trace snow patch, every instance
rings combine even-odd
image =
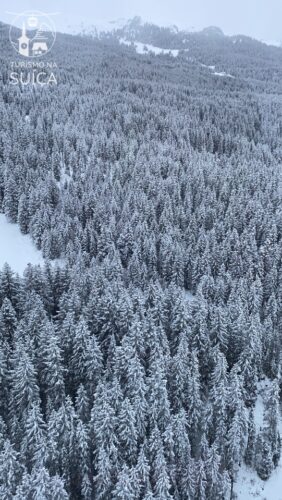
[[[126,39],[121,38],[120,40],[120,44],[130,46],[134,48],[138,54],[143,55],[147,54],[152,53],[156,55],[170,55],[174,57],[178,57],[180,50],[178,49],[165,49],[148,44],[145,44],[141,42],[132,42]],[[187,51],[190,49],[185,49],[183,50]]]
[[[35,265],[44,264],[44,260],[40,251],[37,250],[30,237],[30,236],[21,234],[19,227],[15,224],[9,223],[5,215],[0,213],[0,269],[2,269],[4,264],[8,263],[11,268],[17,273],[22,274],[26,267],[29,263]]]
[[[225,72],[214,72],[213,75],[221,77],[225,77],[234,79],[235,77],[232,75]]]
[[[200,65],[203,67],[207,68],[214,71],[215,70],[215,66],[211,65],[211,66],[201,63]]]
[[[189,302],[191,302],[195,300],[195,296],[192,293],[192,292],[185,290],[184,295],[185,295],[185,299]]]
[[[208,69],[212,71],[213,72],[212,74],[216,76],[222,77],[235,78],[234,76],[230,74],[223,71],[224,72],[219,72],[215,71],[216,67],[217,66],[212,65],[208,65],[201,63],[200,62],[200,66]]]

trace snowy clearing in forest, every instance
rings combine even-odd
[[[157,47],[154,46],[149,44],[145,44],[141,42],[132,42],[128,40],[124,39],[120,39],[120,43],[125,45],[134,47],[137,53],[141,55],[145,55],[151,53],[155,54],[156,55],[170,55],[176,58],[179,54],[180,50],[176,49],[165,49]],[[186,52],[190,49],[185,49]]]
[[[234,489],[237,495],[238,500],[282,500],[282,456],[278,466],[273,472],[270,478],[266,481],[260,479],[255,470],[248,467],[245,464],[241,466],[237,478]],[[256,427],[256,433],[258,433],[263,426],[263,395],[268,386],[268,380],[263,380],[258,385],[258,397],[256,402],[254,415]],[[280,435],[282,436],[282,418],[280,413],[279,426]]]
[[[225,72],[214,72],[213,75],[217,76],[230,78],[234,79],[235,77],[232,75]]]
[[[41,252],[36,249],[30,237],[21,233],[18,225],[9,223],[5,215],[0,213],[0,269],[2,269],[4,264],[8,263],[12,270],[20,274],[22,274],[24,270],[29,263],[35,265],[44,264],[44,261]]]
[[[208,65],[201,63],[200,62],[200,66],[204,68],[206,68],[212,71],[212,75],[216,76],[229,78],[233,79],[236,78],[232,75],[224,71],[220,72],[216,71],[215,72],[216,66],[212,65]]]
[[[217,68],[213,65],[208,65],[201,63],[200,64],[201,66],[205,68],[209,69],[213,71],[215,71],[215,68]]]

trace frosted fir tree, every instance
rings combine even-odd
[[[281,440],[279,431],[278,427],[280,418],[279,401],[280,400],[279,395],[280,389],[278,380],[274,380],[271,384],[267,394],[264,411],[264,427],[263,431],[266,439],[268,439],[269,444],[271,448],[272,454],[273,463],[276,468],[280,460],[281,450]]]
[[[270,478],[272,472],[274,467],[273,463],[272,452],[271,447],[267,438],[262,432],[257,438],[256,447],[256,455],[255,464],[256,470],[259,476],[262,480],[266,480]]]
[[[245,455],[245,462],[248,466],[252,467],[254,464],[255,455],[256,435],[256,429],[254,419],[254,411],[252,407],[250,410],[249,416],[248,427],[248,437],[246,450]]]
[[[113,491],[113,498],[117,500],[134,500],[136,497],[136,488],[138,490],[138,484],[132,482],[131,474],[129,468],[125,465],[119,474],[118,477],[117,483]]]
[[[9,500],[15,495],[17,487],[21,480],[22,475],[24,472],[24,467],[20,464],[19,459],[19,454],[9,440],[7,440],[3,443],[3,447],[0,454],[0,494],[2,499]]]

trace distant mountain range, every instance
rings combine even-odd
[[[193,26],[188,27],[187,29],[181,30],[175,25],[167,26],[161,26],[151,23],[143,21],[141,17],[136,16],[131,19],[120,18],[112,21],[99,21],[94,24],[90,24],[83,22],[77,25],[69,25],[65,31],[71,34],[98,37],[102,37],[107,34],[114,34],[122,31],[125,34],[133,36],[139,34],[150,27],[152,29],[169,31],[172,35],[179,34],[200,33],[209,35],[224,36],[223,32],[220,28],[213,26],[205,28],[202,31]]]
[[[224,37],[237,41],[240,39],[242,40],[253,39],[244,35],[226,36],[220,27],[213,26],[207,27],[201,30],[199,30],[193,26],[183,30],[174,25],[165,27],[161,27],[151,23],[143,21],[140,17],[137,16],[132,19],[119,18],[119,19],[107,22],[103,21],[92,24],[88,24],[84,22],[77,25],[67,27],[66,32],[76,35],[85,36],[90,36],[94,38],[114,37],[133,42],[149,43],[155,45],[156,39],[160,39],[160,35],[167,38],[164,49],[170,49],[183,48],[187,41],[186,37],[190,35],[202,35],[213,38]],[[282,47],[282,41],[274,40],[257,40],[269,46]],[[181,45],[176,48],[176,42]]]

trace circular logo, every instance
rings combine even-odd
[[[11,44],[18,54],[24,57],[33,58],[41,57],[51,51],[56,39],[56,29],[53,20],[46,14],[39,11],[26,11],[16,16],[10,28],[9,36]]]

